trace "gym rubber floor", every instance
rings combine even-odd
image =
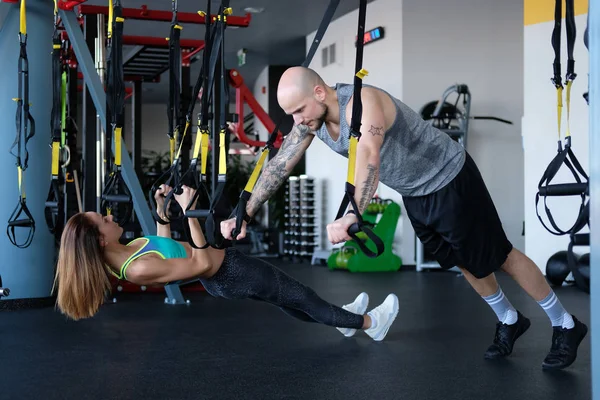
[[[163,305],[163,295],[146,293],[119,295],[117,304],[106,304],[94,319],[69,323],[52,308],[1,312],[0,399],[337,399],[546,399],[591,399],[590,335],[583,341],[577,361],[566,370],[549,372],[541,370],[541,362],[549,349],[551,338],[550,323],[540,307],[525,295],[511,279],[500,274],[499,280],[513,304],[532,320],[532,327],[517,343],[511,357],[501,361],[484,360],[483,353],[493,339],[496,320],[494,314],[460,276],[442,271],[356,274],[305,264],[291,265],[275,260],[284,270],[311,286],[324,298],[340,305],[351,301],[361,291],[367,291],[371,299],[369,309],[379,304],[389,292],[396,292],[400,301],[399,315],[384,342],[374,342],[362,332],[348,340],[334,328],[295,320],[272,306],[248,300],[238,301],[215,299],[204,293],[190,293],[185,296],[192,301],[188,306]],[[563,304],[589,326],[589,296],[575,288],[563,287],[556,290]]]

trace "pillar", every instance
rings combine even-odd
[[[591,321],[590,334],[592,357],[591,365],[592,369],[592,392],[594,400],[600,400],[600,337],[598,333],[600,328],[600,234],[598,228],[600,221],[600,116],[599,108],[600,100],[600,0],[591,0],[589,4],[588,22],[589,56],[589,118],[590,130],[589,134],[590,154],[590,249],[591,256],[590,271],[590,313]]]
[[[18,96],[18,68],[19,46],[18,39],[20,15],[20,4],[0,4],[9,10],[0,33],[0,48],[3,52],[0,60],[0,169],[2,176],[2,192],[0,196],[0,252],[1,256],[0,271],[4,286],[10,288],[10,296],[1,300],[49,298],[55,269],[55,250],[53,238],[46,225],[44,214],[45,202],[50,185],[51,148],[49,147],[50,139],[50,120],[52,103],[51,68],[52,35],[53,31],[53,2],[42,0],[27,0],[27,50],[29,62],[29,82],[30,112],[35,121],[36,127],[35,136],[28,142],[29,161],[25,176],[24,184],[28,207],[32,214],[36,224],[35,236],[30,246],[22,250],[12,245],[6,233],[7,222],[19,200],[19,195],[15,159],[9,152],[16,135],[15,117],[16,103],[11,99]]]

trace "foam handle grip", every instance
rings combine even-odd
[[[539,194],[542,196],[567,196],[580,195],[587,192],[588,183],[569,183],[567,184],[558,184],[548,185],[544,187],[539,187]]]
[[[122,194],[108,194],[102,196],[102,199],[109,202],[120,203],[127,203],[131,202],[131,196]]]
[[[204,218],[209,216],[210,214],[210,210],[205,210],[199,209],[201,210],[188,210],[185,212],[185,216],[189,218]]]
[[[590,244],[590,236],[589,232],[584,234],[579,234],[573,235],[572,240],[573,245],[580,246],[589,246]]]
[[[359,227],[358,223],[353,223],[348,229],[348,234],[351,235],[355,235],[361,231],[360,227]]]
[[[34,224],[33,220],[29,219],[17,219],[19,220],[10,221],[8,222],[8,226],[11,227],[30,227],[34,225]]]

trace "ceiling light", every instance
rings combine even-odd
[[[263,7],[246,7],[244,10],[245,12],[250,13],[256,14],[261,13],[265,10],[264,9]]]

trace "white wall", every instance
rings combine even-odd
[[[521,234],[524,216],[523,195],[523,152],[521,142],[521,118],[523,111],[523,28],[523,0],[404,0],[403,17],[404,61],[403,65],[404,83],[403,101],[417,111],[427,102],[439,99],[446,88],[456,83],[468,84],[472,97],[471,115],[492,115],[513,121],[514,126],[486,120],[472,120],[469,128],[467,149],[477,164],[493,199],[508,237],[516,248],[524,251],[524,239]]]
[[[402,0],[378,0],[368,4],[365,31],[381,25],[385,30],[385,38],[364,47],[363,66],[370,74],[362,81],[366,84],[384,87],[393,95],[401,99],[403,94],[402,69],[403,49],[402,32],[403,24],[402,17]],[[355,47],[354,43],[357,32],[358,9],[339,18],[331,23],[310,66],[323,77],[326,83],[333,86],[336,82],[353,83],[355,60]],[[321,220],[323,233],[326,224],[334,220],[343,196],[348,164],[347,159],[335,153],[316,138],[308,149],[306,157],[307,175],[316,178],[321,191],[326,185],[326,192],[316,194],[326,202]],[[414,234],[407,219],[402,216],[397,229],[394,250],[403,259],[403,263],[414,263]],[[336,63],[322,67],[321,49],[336,43]],[[379,196],[401,202],[401,197],[395,192],[381,184],[378,192]],[[306,48],[309,49],[316,31],[307,36]],[[322,246],[330,250],[331,245],[322,234]]]
[[[554,25],[553,21],[527,25],[524,29],[524,70],[525,78],[524,99],[525,111],[523,121],[523,141],[525,149],[525,201],[526,235],[525,242],[527,253],[545,273],[546,262],[551,255],[558,251],[567,249],[569,238],[551,235],[539,222],[535,208],[535,196],[539,181],[548,164],[556,154],[558,134],[557,129],[556,90],[550,80],[553,74],[552,65],[554,54],[550,39]],[[588,53],[583,42],[583,33],[585,29],[587,14],[576,16],[577,36],[574,52],[576,78],[573,85],[571,95],[571,119],[572,149],[585,170],[589,173],[588,112],[588,107],[582,95],[588,88]],[[572,198],[549,198],[548,205],[560,228],[570,228],[577,217],[580,199]],[[574,182],[572,176],[564,166],[552,183]],[[566,70],[566,36],[563,21],[562,42],[562,73],[563,81]],[[563,99],[562,139],[566,131],[566,88]],[[574,252],[582,254],[590,251],[588,247],[575,247]],[[543,220],[548,221],[542,203],[539,207]]]

